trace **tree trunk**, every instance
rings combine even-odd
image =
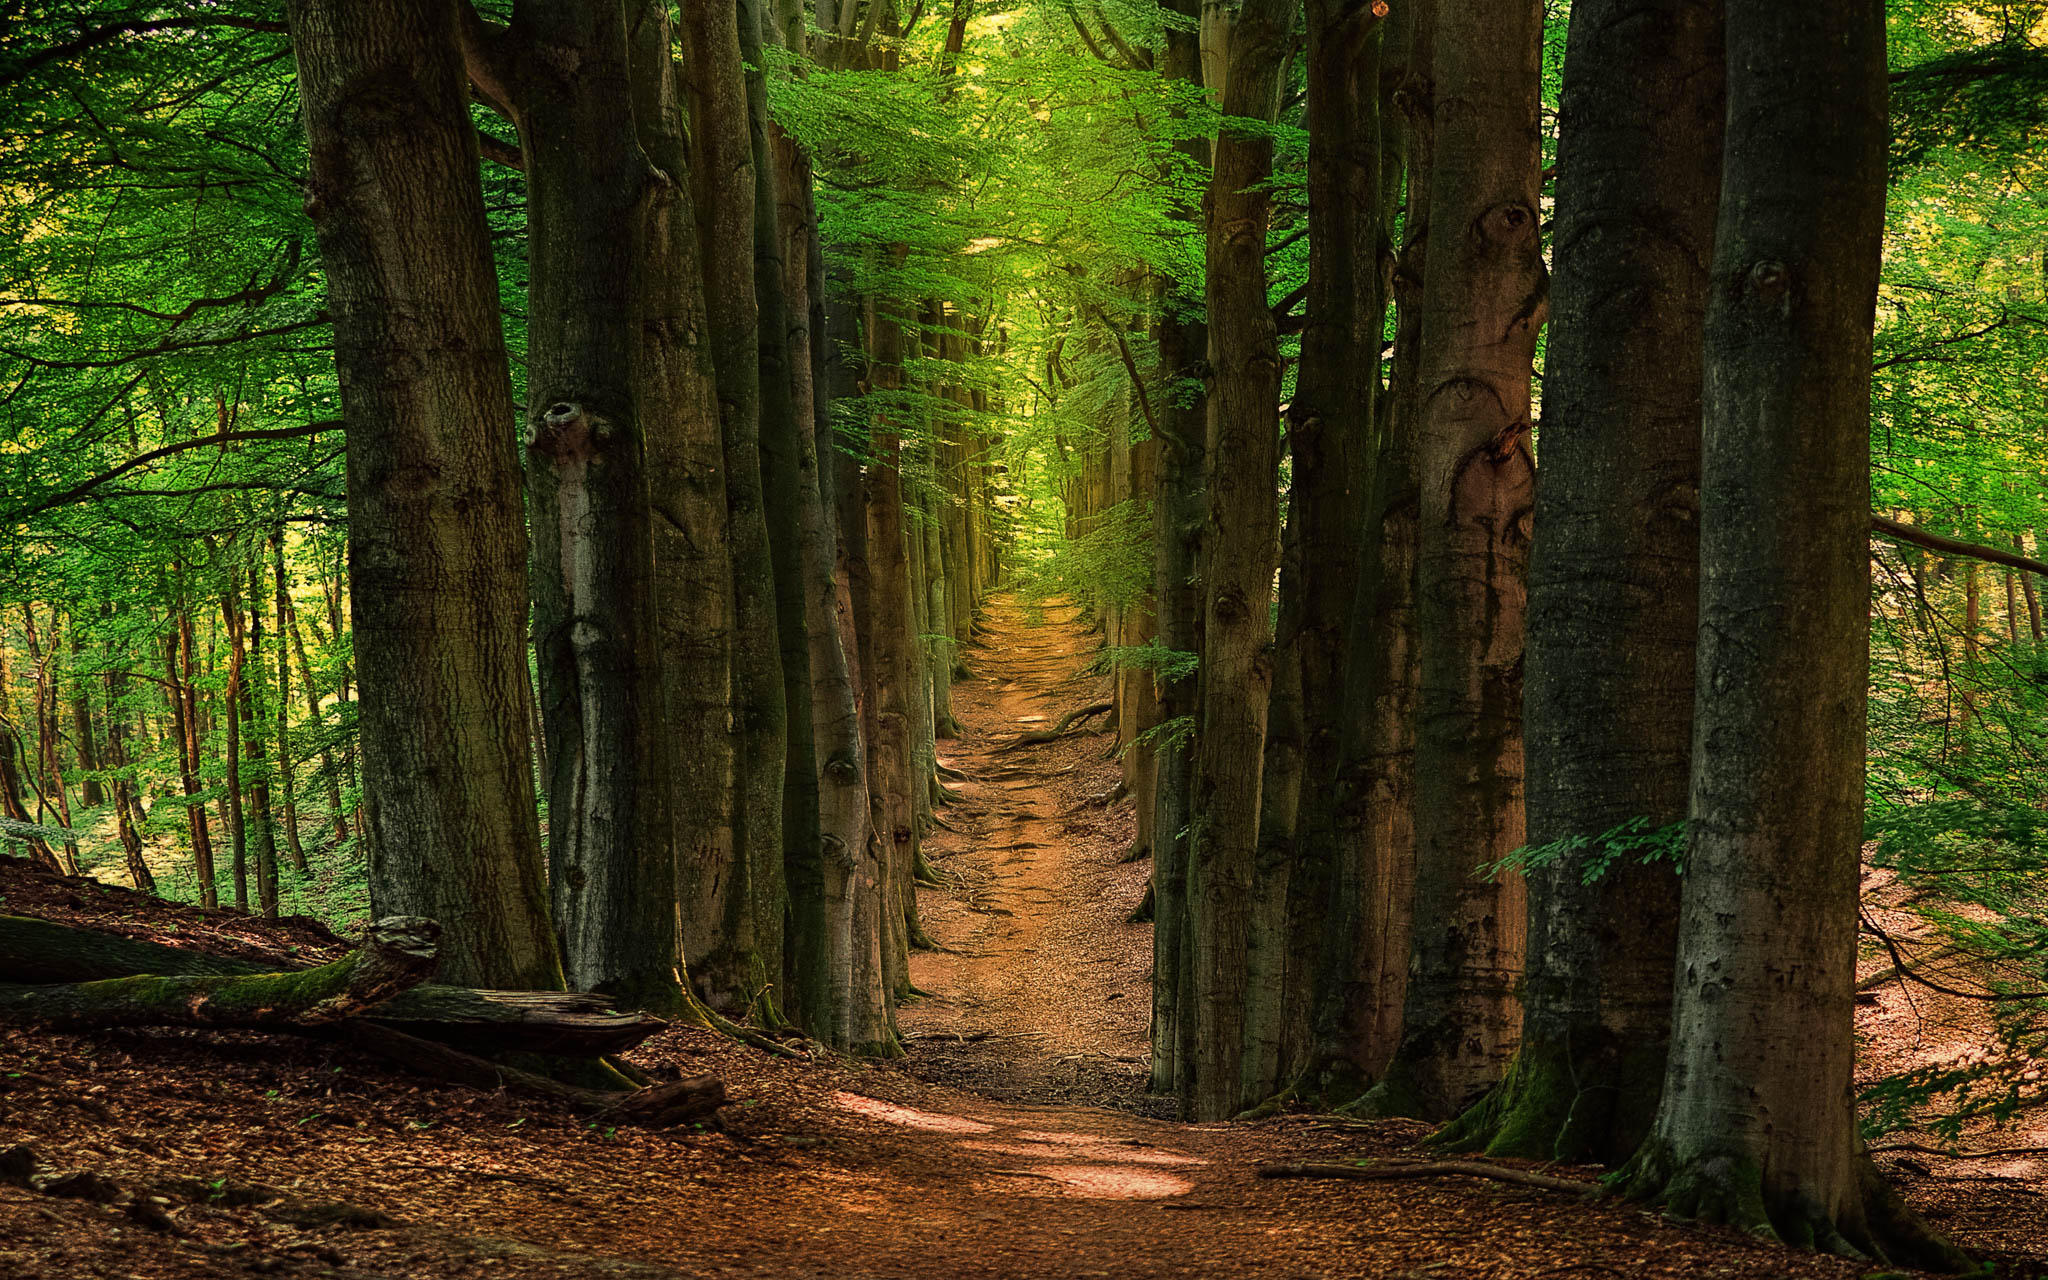
[[[1248,1099],[1269,1096],[1301,1068],[1307,1050],[1309,995],[1336,877],[1334,827],[1335,782],[1346,718],[1344,687],[1362,544],[1359,534],[1380,388],[1379,355],[1384,325],[1380,56],[1384,31],[1372,8],[1312,0],[1307,11],[1307,58],[1309,274],[1297,385],[1287,415],[1292,478],[1282,557],[1274,682],[1261,793],[1261,831],[1248,988],[1257,999],[1246,1035],[1245,1090]]]
[[[863,853],[873,845],[860,720],[845,644],[848,622],[842,585],[835,575],[834,536],[822,493],[823,461],[832,454],[824,285],[809,159],[790,136],[775,128],[772,137],[779,178],[781,251],[792,344],[790,356],[797,421],[797,506],[802,585],[806,598],[809,692],[818,822],[814,848],[790,848],[788,872],[792,927],[785,959],[787,1011],[823,1042],[840,1047],[882,1041],[888,1015],[878,967],[858,964],[854,922]],[[802,25],[782,37],[791,48],[802,49]],[[856,987],[856,973],[866,973],[878,980]]]
[[[351,583],[371,896],[377,912],[425,915],[445,923],[440,972],[451,981],[516,988],[556,988],[562,973],[551,933],[525,724],[530,711],[525,656],[527,555],[509,378],[464,79],[457,53],[457,10],[451,0],[292,0],[288,7],[311,154],[308,207],[318,228],[334,317],[340,390],[347,424]]]
[[[107,802],[106,789],[97,775],[102,767],[97,746],[90,699],[90,685],[77,669],[82,664],[84,653],[80,630],[74,615],[69,632],[70,668],[68,672],[72,687],[71,706],[75,754],[83,776],[80,783],[81,803],[88,808],[95,808]]]
[[[2026,606],[2030,635],[2033,643],[2037,648],[2043,641],[2043,631],[2041,609],[2032,574],[2023,574],[2020,580]],[[2022,536],[2014,534],[2013,545],[2015,552],[2024,554],[2024,544]]]
[[[247,760],[254,765],[255,776],[246,796],[253,825],[255,864],[259,909],[266,918],[276,918],[279,909],[276,828],[265,738],[267,722],[263,684],[264,653],[263,638],[264,595],[260,561],[251,560],[248,581],[248,611],[244,619],[236,605],[233,616],[247,625],[246,636],[237,631],[232,640],[238,649],[235,665],[239,675],[239,703]],[[230,601],[236,592],[231,588]]]
[[[296,608],[287,590],[281,599],[284,616],[283,626],[289,637],[306,703],[309,720],[321,737],[320,762],[321,775],[325,780],[326,795],[334,840],[337,846],[348,839],[349,831],[341,796],[340,778],[333,755],[326,745],[320,696],[312,675]]]
[[[1533,1159],[1620,1163],[1642,1142],[1654,1114],[1669,1026],[1680,883],[1675,869],[1627,851],[1589,885],[1588,862],[1612,857],[1592,841],[1632,820],[1657,830],[1685,818],[1689,785],[1699,581],[1700,355],[1720,177],[1724,60],[1719,10],[1685,0],[1578,0],[1572,15],[1561,112],[1552,322],[1546,366],[1543,468],[1535,512],[1527,655],[1527,843],[1537,848],[1580,837],[1589,842],[1530,873],[1523,1040],[1505,1081],[1446,1135],[1451,1144]]]
[[[277,671],[275,706],[277,773],[281,783],[287,851],[295,870],[303,876],[310,870],[299,832],[296,790],[296,759],[291,747],[289,725],[291,653],[287,628],[289,583],[285,568],[283,530],[281,525],[273,530],[271,538],[275,588]]]
[[[171,707],[177,757],[201,908],[218,907],[218,893],[210,827],[204,804],[199,801],[201,748],[192,680],[191,659],[186,643],[190,636],[189,615],[181,602],[175,600],[171,606],[174,614],[173,627],[163,639],[167,697]]]
[[[1875,0],[1726,0],[1728,134],[1705,335],[1700,624],[1690,820],[1670,1058],[1654,1130],[1628,1170],[1628,1191],[1693,1216],[1822,1247],[1911,1264],[1961,1261],[1930,1238],[1877,1177],[1861,1147],[1853,1101],[1855,971],[1864,790],[1869,583],[1869,380],[1886,186],[1885,15]]]
[[[685,941],[693,960],[693,978],[714,1008],[745,1010],[767,973],[760,947],[779,927],[756,917],[765,900],[759,885],[778,881],[783,858],[783,784],[787,761],[787,693],[781,668],[774,560],[767,527],[760,448],[761,408],[759,313],[754,261],[756,187],[747,86],[740,54],[736,0],[715,0],[683,7],[696,215],[723,434],[733,586],[731,630],[732,696],[736,778],[731,859],[725,866],[702,866],[684,878]]]
[[[741,59],[746,63],[746,115],[754,188],[752,237],[753,282],[758,310],[758,371],[761,410],[759,448],[764,510],[777,513],[767,523],[782,692],[785,757],[780,779],[782,806],[779,847],[759,862],[750,878],[758,972],[753,976],[758,1018],[765,1023],[778,1023],[776,987],[785,971],[786,862],[793,856],[812,857],[820,841],[820,803],[809,644],[808,593],[805,585],[801,518],[804,452],[799,437],[811,431],[808,396],[803,397],[804,418],[799,419],[799,377],[807,381],[811,369],[796,362],[792,335],[810,319],[792,310],[786,268],[782,200],[766,95],[764,43],[771,25],[766,0],[738,0],[737,18]]]
[[[592,1057],[625,1051],[666,1026],[662,1020],[645,1014],[616,1012],[605,997],[579,993],[481,990],[426,983],[393,997],[374,1011],[374,1017],[415,1035],[457,1043],[478,1052],[516,1052]],[[162,976],[244,976],[270,972],[258,963],[25,917],[0,916],[0,969],[11,981],[37,984],[90,982],[142,974]]]
[[[51,643],[47,651],[40,641],[33,608],[25,602],[22,607],[25,638],[35,673],[36,723],[40,782],[36,788],[38,805],[36,821],[48,823],[44,809],[47,795],[55,797],[57,825],[69,830],[71,826],[70,804],[61,766],[58,702],[55,673],[52,669],[58,638],[55,633],[56,612],[53,607]],[[80,875],[79,850],[75,840],[65,840],[59,850],[64,870],[71,875]]]
[[[101,681],[105,698],[106,750],[103,762],[110,775],[108,787],[114,806],[118,837],[132,884],[140,892],[155,893],[155,877],[145,860],[141,832],[145,818],[137,797],[128,743],[127,713],[123,705],[127,695],[129,675],[111,668],[102,672]],[[103,624],[111,625],[116,615],[111,602],[103,602],[100,614]],[[167,689],[175,701],[175,690]]]
[[[865,470],[869,582],[867,624],[862,638],[863,668],[869,713],[870,784],[883,870],[882,958],[885,986],[895,999],[909,995],[907,924],[911,910],[914,819],[912,800],[914,744],[910,682],[915,674],[910,603],[910,575],[904,516],[903,451],[894,393],[902,389],[906,342],[902,323],[887,300],[874,302],[870,329],[871,385],[881,393],[882,406],[871,426],[871,460]]]
[[[1351,639],[1344,679],[1345,723],[1340,735],[1329,811],[1310,809],[1310,840],[1328,823],[1331,878],[1311,1001],[1311,1047],[1294,1091],[1298,1098],[1327,1107],[1356,1101],[1382,1073],[1398,1041],[1411,934],[1414,707],[1416,684],[1413,584],[1416,536],[1414,441],[1419,412],[1420,306],[1427,244],[1433,99],[1433,2],[1394,8],[1380,37],[1379,176],[1380,225],[1374,230],[1396,305],[1396,337],[1389,384],[1380,396],[1362,496],[1357,587],[1349,623]],[[1396,257],[1390,236],[1405,169],[1407,182],[1403,251]]]
[[[1158,374],[1162,389],[1159,424],[1164,443],[1152,498],[1155,506],[1154,592],[1159,645],[1174,655],[1199,655],[1202,605],[1199,572],[1207,405],[1204,381],[1207,335],[1198,300],[1183,295],[1163,277],[1155,296]],[[1160,723],[1168,727],[1155,753],[1157,779],[1152,797],[1154,926],[1151,1089],[1161,1093],[1177,1092],[1183,1072],[1183,1044],[1193,1033],[1194,1020],[1190,988],[1187,872],[1192,806],[1192,725],[1199,708],[1195,670],[1161,671],[1156,684]],[[1198,36],[1184,25],[1167,28],[1160,73],[1169,80],[1200,86],[1202,65]],[[1205,165],[1207,148],[1199,138],[1182,136],[1173,144],[1181,163]],[[1197,18],[1200,0],[1167,0],[1182,20]],[[1175,217],[1193,222],[1193,210],[1179,210]]]
[[[690,956],[693,887],[708,868],[722,875],[733,859],[734,738],[730,726],[732,690],[729,654],[733,583],[726,539],[728,518],[725,460],[692,193],[687,121],[666,5],[636,0],[628,12],[634,120],[640,145],[654,166],[674,180],[662,193],[670,200],[649,232],[638,268],[643,349],[640,392],[653,520],[652,529],[662,651],[664,718],[675,764],[672,787],[677,846],[674,894],[683,904],[681,947]],[[694,991],[704,992],[693,964],[688,974]]]
[[[246,699],[241,673],[244,654],[231,573],[229,590],[221,597],[222,617],[226,621],[229,640],[229,667],[223,695],[227,731],[224,756],[225,774],[221,800],[223,821],[228,825],[231,841],[231,875],[236,910],[248,911],[249,901],[248,829],[241,767],[243,756],[241,708]]]
[[[1541,5],[1536,0],[1489,0],[1440,6],[1434,36],[1435,102],[1430,208],[1431,227],[1458,229],[1432,244],[1422,300],[1417,460],[1418,494],[1417,610],[1420,681],[1414,766],[1415,928],[1400,1047],[1373,1100],[1376,1110],[1435,1118],[1452,1116],[1496,1082],[1516,1044],[1524,901],[1519,875],[1482,872],[1523,844],[1521,709],[1522,635],[1533,467],[1529,450],[1531,369],[1547,291],[1539,235]]]
[[[653,167],[636,134],[624,11],[609,0],[578,0],[520,11],[492,74],[511,87],[527,168],[530,225],[529,487],[534,545],[534,610],[549,761],[549,879],[570,987],[608,993],[628,1006],[669,1012],[683,1007],[675,904],[676,864],[672,742],[663,723],[664,687],[648,460],[649,404],[644,396],[640,291],[649,248],[666,249],[676,178]]]
[[[1214,376],[1209,402],[1201,708],[1193,777],[1194,824],[1187,879],[1194,1056],[1181,1064],[1183,1111],[1196,1120],[1226,1118],[1248,1103],[1239,1077],[1247,1008],[1246,969],[1260,805],[1260,773],[1272,676],[1269,611],[1275,565],[1281,368],[1264,264],[1274,143],[1266,130],[1296,8],[1288,0],[1247,0],[1231,31],[1222,129],[1205,204],[1209,357]]]

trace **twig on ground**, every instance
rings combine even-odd
[[[1446,1176],[1466,1176],[1577,1194],[1591,1194],[1601,1190],[1597,1183],[1569,1179],[1473,1161],[1431,1161],[1412,1163],[1384,1163],[1369,1165],[1353,1165],[1326,1163],[1297,1163],[1261,1165],[1257,1170],[1259,1177],[1357,1180],[1381,1180]]]

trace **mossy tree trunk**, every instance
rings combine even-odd
[[[1887,144],[1885,14],[1877,0],[1727,0],[1726,15],[1728,130],[1705,328],[1700,617],[1688,861],[1683,884],[1674,1019],[1664,1091],[1653,1129],[1624,1178],[1629,1191],[1682,1215],[1729,1223],[1791,1243],[1921,1264],[1960,1264],[1879,1180],[1861,1146],[1853,1101],[1855,972],[1864,791],[1869,605],[1869,397],[1872,333],[1884,222]]]
[[[1530,379],[1547,290],[1539,236],[1541,5],[1533,0],[1489,0],[1439,7],[1434,35],[1435,103],[1429,214],[1433,235],[1423,289],[1416,449],[1418,492],[1417,610],[1420,680],[1414,765],[1415,921],[1401,1044],[1372,1104],[1380,1110],[1441,1118],[1456,1114],[1497,1081],[1516,1045],[1524,902],[1520,877],[1481,871],[1523,844],[1521,689],[1525,573],[1534,478],[1530,446]]]
[[[1561,112],[1552,323],[1546,367],[1543,468],[1535,512],[1526,685],[1527,826],[1531,846],[1600,835],[1636,818],[1657,829],[1684,817],[1689,789],[1699,565],[1700,354],[1721,162],[1724,58],[1719,8],[1680,0],[1578,0],[1572,13]],[[1669,1024],[1680,883],[1672,867],[1625,855],[1594,884],[1585,881],[1590,848],[1530,872],[1523,1036],[1515,1063],[1495,1091],[1442,1136],[1444,1143],[1537,1159],[1623,1161],[1643,1139],[1656,1107]]]

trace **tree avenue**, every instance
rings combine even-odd
[[[267,1026],[240,993],[281,991],[279,1018],[450,1080],[501,1079],[573,1107],[695,1123],[726,1097],[710,1078],[659,1081],[617,1055],[674,1019],[784,1057],[921,1058],[901,1019],[956,947],[936,922],[1001,879],[936,857],[939,831],[1025,854],[1107,817],[1148,879],[1116,944],[1139,949],[1151,1054],[1125,1062],[1184,1121],[1312,1111],[1427,1122],[1442,1155],[1607,1166],[1609,1191],[1808,1249],[1951,1272],[1972,1265],[1885,1181],[1883,1133],[1962,1138],[2026,1117],[2048,1052],[2048,695],[2044,630],[2048,198],[2033,137],[2048,115],[2048,9],[1993,0],[296,0],[176,3],[30,12],[0,42],[0,405],[0,842],[55,877],[90,876],[205,909],[376,923],[353,955],[294,978],[5,917],[10,1008],[64,1025]],[[1100,737],[1118,784],[1059,815],[1013,807],[1009,845],[958,806],[1051,775],[961,772],[1015,657],[990,620],[1058,608],[1091,636],[1093,699],[1052,724],[1017,716],[1002,751]],[[1898,1062],[1870,1020],[1914,983],[1966,1004],[1978,1044]],[[231,1013],[168,1016],[183,991]]]

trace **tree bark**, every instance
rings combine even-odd
[[[1199,655],[1202,601],[1199,573],[1206,425],[1207,332],[1197,300],[1183,295],[1170,280],[1161,279],[1155,296],[1158,375],[1162,388],[1159,427],[1165,441],[1155,482],[1154,594],[1159,645],[1173,654]],[[1154,930],[1151,1089],[1161,1093],[1177,1092],[1183,1072],[1183,1044],[1193,1033],[1194,1020],[1190,987],[1187,875],[1193,796],[1193,757],[1190,728],[1199,709],[1197,675],[1189,671],[1157,677],[1158,716],[1169,729],[1155,752],[1156,783],[1152,797]],[[1202,59],[1198,36],[1186,23],[1199,17],[1200,0],[1167,0],[1182,25],[1167,28],[1160,74],[1183,85],[1201,85]],[[1181,161],[1195,167],[1207,163],[1207,147],[1199,138],[1182,136],[1173,144]],[[1196,212],[1183,209],[1174,216],[1192,223]]]
[[[170,702],[181,783],[201,907],[210,909],[219,906],[211,832],[204,804],[195,798],[200,794],[200,740],[196,703],[192,686],[192,660],[187,643],[190,633],[189,615],[181,601],[172,601],[173,627],[163,638],[167,697]]]
[[[378,912],[423,915],[443,922],[442,973],[452,981],[522,988],[556,988],[562,973],[551,933],[525,724],[530,712],[525,653],[527,551],[507,363],[464,81],[457,53],[457,12],[451,0],[293,0],[288,6],[311,156],[308,208],[318,229],[329,286],[348,448],[350,562],[371,896]]]
[[[1274,143],[1266,131],[1296,7],[1285,0],[1247,0],[1231,31],[1222,127],[1205,204],[1209,357],[1214,377],[1208,404],[1202,701],[1193,775],[1194,824],[1187,883],[1193,1010],[1193,1056],[1181,1064],[1183,1109],[1192,1119],[1222,1119],[1254,1101],[1243,1093],[1240,1068],[1246,1022],[1246,970],[1260,805],[1260,775],[1272,674],[1269,604],[1276,565],[1280,363],[1264,263]]]
[[[530,267],[528,404],[534,612],[549,761],[549,878],[569,986],[608,994],[629,1006],[668,1012],[683,1008],[676,906],[676,828],[671,789],[677,767],[662,716],[665,694],[648,457],[651,405],[644,393],[642,290],[649,249],[667,249],[676,178],[652,165],[635,131],[631,64],[623,10],[616,0],[576,0],[519,8],[492,71],[508,81],[527,165]]]
[[[1524,898],[1519,876],[1480,872],[1523,844],[1521,709],[1522,639],[1533,466],[1529,450],[1531,369],[1547,291],[1539,235],[1541,5],[1532,0],[1441,5],[1434,36],[1435,104],[1430,209],[1433,237],[1423,289],[1417,449],[1418,497],[1417,609],[1420,681],[1414,766],[1415,928],[1400,1047],[1372,1102],[1378,1111],[1441,1118],[1455,1114],[1496,1082],[1516,1044]]]
[[[638,268],[642,348],[639,392],[646,443],[662,662],[665,734],[671,742],[677,850],[673,895],[683,903],[682,952],[690,956],[691,894],[702,869],[730,867],[733,856],[734,749],[730,644],[733,583],[728,543],[725,460],[692,186],[687,120],[666,5],[636,0],[627,8],[634,122],[639,142],[653,166],[673,180],[661,192],[668,201],[651,224]],[[700,996],[718,997],[699,981],[694,963],[686,975]]]
[[[288,633],[311,723],[319,731],[323,723],[320,694],[312,675],[296,608],[288,592],[282,598],[284,617],[282,625]],[[321,732],[320,767],[325,786],[333,837],[337,846],[349,838],[349,828],[341,797],[340,777],[333,754],[325,744],[325,735]]]
[[[1869,381],[1886,187],[1885,12],[1875,0],[1822,0],[1792,7],[1769,0],[1726,0],[1728,131],[1705,332],[1700,619],[1688,860],[1683,885],[1674,1017],[1664,1093],[1653,1131],[1626,1172],[1627,1189],[1690,1217],[1726,1222],[1792,1242],[1916,1264],[1962,1261],[1930,1237],[1879,1180],[1862,1150],[1853,1103],[1854,993],[1864,789],[1869,598]]]
[[[1578,0],[1572,13],[1561,111],[1552,326],[1547,349],[1542,477],[1535,510],[1527,653],[1527,842],[1532,846],[1599,836],[1635,819],[1659,829],[1685,817],[1689,785],[1699,582],[1700,357],[1720,177],[1724,62],[1719,6],[1684,0]],[[1654,1113],[1668,1034],[1680,884],[1674,869],[1625,854],[1595,883],[1586,883],[1588,860],[1605,856],[1590,844],[1530,873],[1522,1046],[1503,1083],[1444,1136],[1445,1143],[1513,1157],[1620,1163],[1643,1141]]]
[[[733,596],[731,645],[735,780],[732,857],[727,865],[701,867],[685,879],[685,942],[693,958],[693,977],[714,1008],[745,1009],[767,971],[759,948],[774,927],[756,915],[766,901],[759,886],[778,882],[783,858],[783,784],[787,761],[787,693],[781,668],[774,562],[765,512],[761,455],[760,321],[754,262],[756,186],[747,87],[740,55],[736,0],[713,0],[683,8],[695,204],[725,457]]]
[[[1421,303],[1429,234],[1435,3],[1395,7],[1381,35],[1380,188],[1384,264],[1376,264],[1395,303],[1395,337],[1390,382],[1379,400],[1358,534],[1360,554],[1344,683],[1346,721],[1339,739],[1329,824],[1333,866],[1312,1000],[1312,1045],[1294,1092],[1303,1100],[1331,1107],[1354,1102],[1381,1076],[1398,1043],[1412,927],[1414,718],[1417,683],[1414,590],[1417,504],[1414,447],[1419,413]],[[1390,228],[1406,171],[1402,251],[1394,254]]]
[[[1344,695],[1351,616],[1357,594],[1362,546],[1359,532],[1380,389],[1379,354],[1385,322],[1379,55],[1384,32],[1374,10],[1333,0],[1311,0],[1307,12],[1307,78],[1309,274],[1297,385],[1287,413],[1291,482],[1282,556],[1273,689],[1261,792],[1261,824],[1248,988],[1255,1001],[1248,1020],[1244,1087],[1247,1098],[1269,1097],[1303,1066],[1308,1036],[1309,993],[1336,875],[1333,807],[1340,741],[1347,722]]]

